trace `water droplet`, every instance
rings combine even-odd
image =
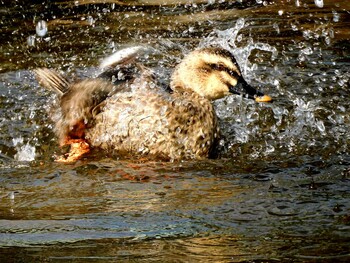
[[[245,19],[243,18],[239,18],[236,22],[236,28],[239,29],[243,28],[245,24]]]
[[[333,15],[333,21],[335,22],[339,22],[340,16],[336,11],[332,11]]]
[[[330,45],[331,42],[330,37],[326,36],[328,37],[325,37],[325,43],[328,45]]]
[[[314,52],[313,51],[311,47],[308,47],[303,49],[302,48],[301,53],[302,53],[306,55],[310,55]]]
[[[34,46],[35,44],[35,36],[33,35],[29,36],[28,35],[27,41],[27,45],[30,46]]]
[[[36,34],[40,37],[42,37],[46,35],[48,31],[47,23],[43,20],[41,20],[37,23],[36,28]]]
[[[279,35],[280,32],[279,25],[275,22],[273,25],[273,27]]]
[[[264,155],[267,155],[274,152],[275,151],[275,147],[271,145],[268,145],[267,143],[265,150]]]
[[[297,31],[298,29],[298,28],[295,24],[291,24],[291,26],[293,31]]]
[[[323,0],[314,0],[316,6],[320,8],[323,8],[324,5]]]
[[[95,21],[92,16],[88,16],[87,19],[87,21],[90,26],[94,25]]]
[[[347,83],[342,79],[341,78],[338,82],[338,84],[342,87]]]
[[[303,36],[305,39],[309,39],[312,38],[312,32],[310,30],[307,30],[303,31]]]
[[[117,78],[116,76],[117,80],[124,80],[125,78],[125,74],[123,72],[119,71],[117,74]]]
[[[316,124],[315,122],[317,128],[320,132],[322,135],[326,135],[325,131],[325,127],[323,122],[322,120],[318,120],[317,122],[316,120]]]

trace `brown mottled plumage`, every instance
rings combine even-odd
[[[209,157],[219,136],[219,132],[216,115],[211,101],[233,93],[239,94],[260,101],[270,101],[271,98],[257,91],[246,83],[234,58],[229,51],[219,48],[204,48],[190,53],[176,68],[171,78],[171,92],[160,87],[149,71],[140,66],[131,66],[123,61],[136,57],[137,51],[126,50],[127,55],[113,63],[107,65],[108,69],[97,77],[70,84],[65,78],[52,71],[45,69],[39,69],[35,71],[40,84],[46,87],[56,90],[61,96],[60,106],[61,110],[61,115],[56,125],[56,132],[59,136],[61,145],[71,144],[70,140],[80,140],[92,146],[119,153],[146,154],[173,159],[194,159]]]

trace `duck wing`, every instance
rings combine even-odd
[[[134,46],[136,47],[131,47],[119,50],[118,51],[103,59],[100,64],[99,69],[104,70],[108,68],[112,68],[116,66],[117,65],[125,65],[132,62],[136,59],[138,55],[144,54],[145,52],[149,50],[149,48],[141,46]]]
[[[137,58],[151,50],[149,47],[139,46],[130,47],[119,50],[107,57],[102,60],[99,66],[99,70],[100,72],[97,77],[106,80],[111,81],[113,84],[118,85],[128,82],[130,83],[137,78],[148,75],[150,77],[153,75],[142,65],[136,62]]]
[[[40,85],[47,89],[55,91],[58,94],[62,96],[64,94],[69,90],[70,84],[70,83],[67,78],[55,71],[50,69],[44,68],[39,68],[34,70],[34,71],[36,78]]]

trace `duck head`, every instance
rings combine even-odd
[[[237,94],[250,99],[253,99],[258,102],[271,102],[272,100],[271,96],[266,95],[252,87],[244,80],[237,62],[232,54],[227,50],[220,48],[205,48],[196,50],[187,55],[176,68],[171,79],[171,87],[173,90],[180,89],[191,90],[210,100],[218,99],[231,94]]]

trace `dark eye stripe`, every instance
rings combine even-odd
[[[232,53],[225,49],[213,47],[212,47],[210,48],[202,49],[205,51],[209,53],[210,54],[214,54],[220,57],[225,58],[232,62],[233,64],[237,66],[238,70],[239,68],[238,64]]]
[[[231,76],[238,79],[241,76],[235,71],[233,71],[227,67],[221,64],[209,64],[209,66],[211,70],[224,71],[230,75]]]

